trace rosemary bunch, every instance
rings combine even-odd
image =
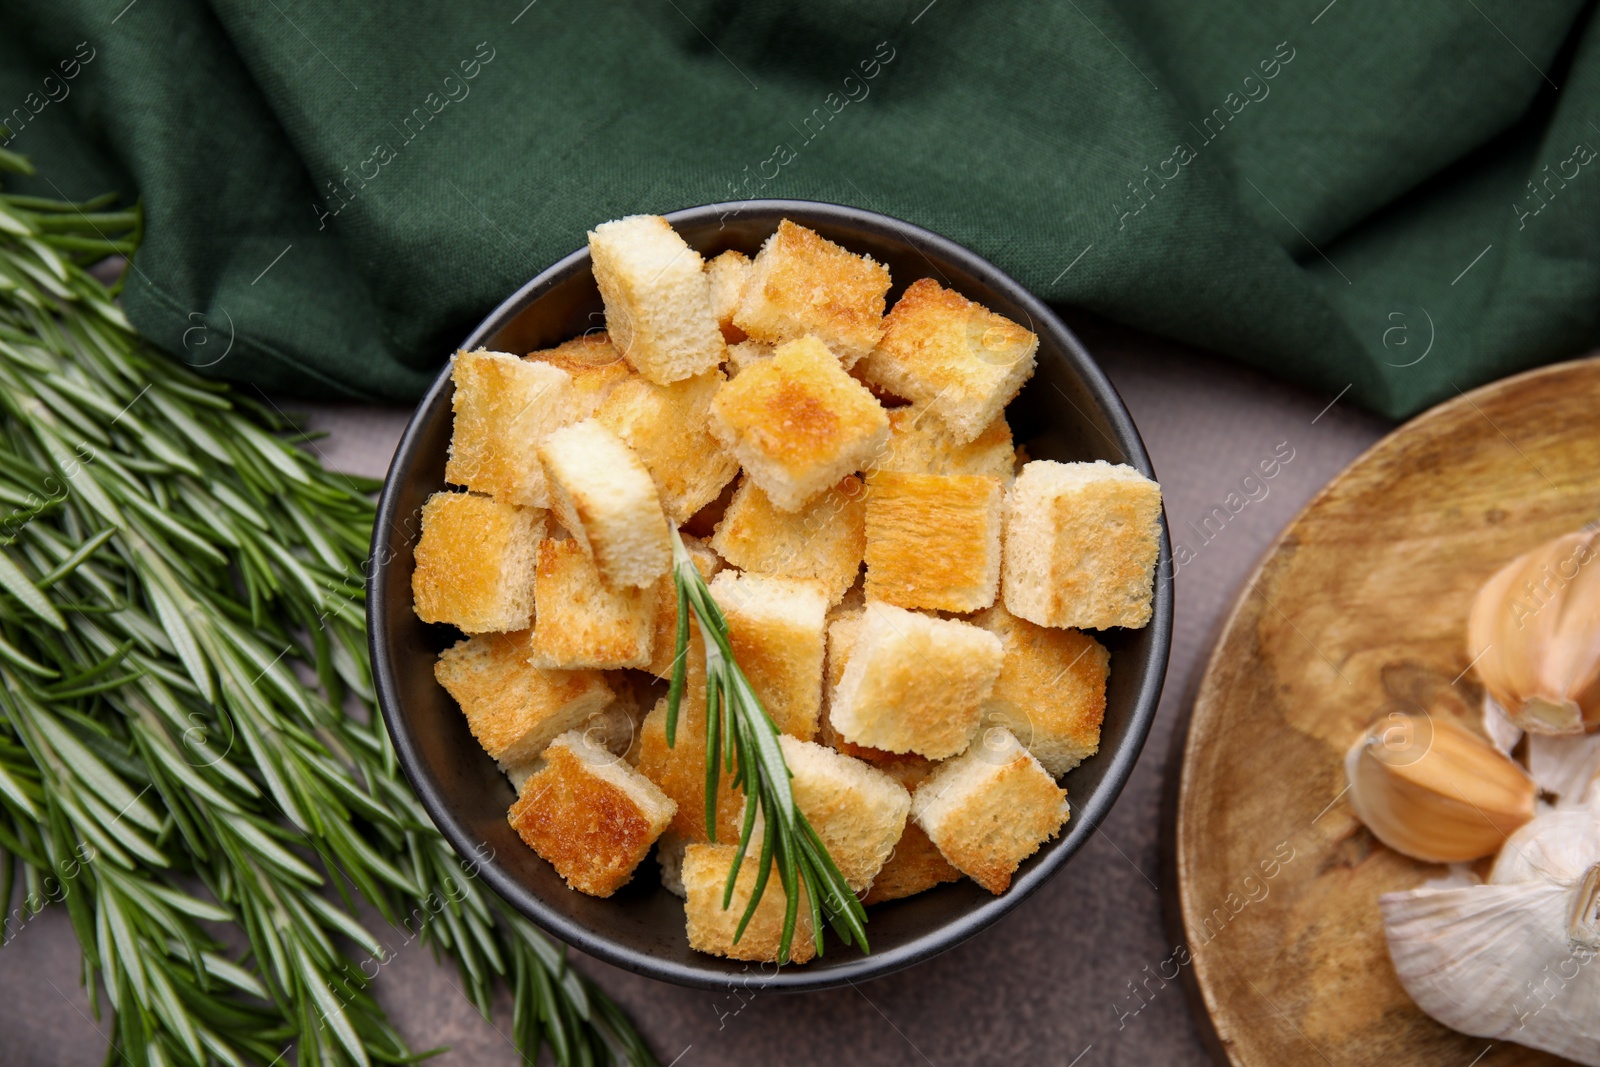
[[[0,904],[9,940],[49,901],[64,905],[83,949],[83,979],[98,1017],[100,984],[113,1011],[108,1053],[135,1064],[286,1063],[291,1045],[300,1064],[400,1063],[415,1059],[370,992],[372,979],[393,954],[359,915],[363,903],[457,963],[463,994],[486,1015],[498,983],[511,985],[516,1042],[531,1060],[547,1041],[559,1063],[655,1062],[618,1009],[566,962],[564,950],[507,908],[447,846],[400,775],[386,732],[372,711],[363,604],[374,483],[325,472],[289,419],[148,349],[86,266],[137,244],[139,215],[103,199],[78,205],[0,194]],[[236,924],[247,947],[231,951],[213,931],[216,923]],[[0,169],[28,172],[26,160],[0,152]]]
[[[672,532],[673,571],[677,602],[677,625],[673,675],[670,683],[666,733],[669,745],[674,744],[677,716],[685,687],[691,611],[701,632],[706,652],[707,717],[706,722],[706,824],[709,838],[715,842],[719,767],[732,774],[731,786],[743,790],[747,798],[739,843],[725,886],[723,909],[728,907],[760,813],[763,830],[757,878],[734,937],[740,940],[764,893],[772,870],[776,868],[787,899],[778,959],[788,961],[797,918],[802,883],[810,906],[817,955],[823,955],[824,917],[846,944],[858,943],[864,953],[870,951],[865,932],[866,912],[793,797],[789,772],[778,742],[779,732],[733,656],[727,621],[674,528]]]

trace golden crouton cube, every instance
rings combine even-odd
[[[730,379],[749,366],[772,358],[776,350],[774,346],[761,342],[747,340],[729,345],[726,372]]]
[[[721,387],[711,404],[711,429],[780,510],[793,511],[866,464],[888,437],[888,419],[882,407],[860,383],[848,376],[820,340],[810,337],[784,344],[772,358],[749,367]]]
[[[531,631],[512,632],[480,635],[461,642],[442,652],[435,666],[435,677],[459,704],[477,741],[503,767],[515,767],[538,757],[556,736],[579,726],[614,700],[614,694],[599,671],[567,671],[536,668],[528,664]]]
[[[836,609],[829,615],[827,625],[827,647],[824,672],[823,696],[817,736],[818,742],[844,754],[878,765],[905,760],[928,762],[921,757],[854,744],[845,740],[831,724],[830,708],[864,619],[864,605],[847,609]]]
[[[659,678],[671,678],[675,664],[678,613],[674,574],[670,571],[658,580],[653,630],[652,659],[646,669]],[[686,672],[691,684],[704,685],[704,646],[698,623],[690,612],[689,637],[686,654]],[[721,569],[722,562],[718,555],[700,540],[691,536],[682,536],[684,546],[702,577],[708,581]]]
[[[1014,615],[1043,626],[1101,629],[1117,626],[1138,628],[1148,624],[1160,545],[1162,504],[1160,486],[1129,466],[1105,463],[1062,463],[1040,460],[1026,464],[1008,494],[1006,502],[1003,596],[1006,608]]]
[[[1042,627],[1012,615],[998,604],[973,618],[972,623],[1000,637],[1005,652],[1001,673],[983,710],[984,719],[1006,727],[1039,760],[1051,777],[1060,777],[1097,751],[1106,702],[1106,686],[1109,673],[1109,653],[1097,640],[1076,630]]]
[[[1001,572],[1001,539],[1004,495],[1000,479],[981,475],[935,475],[874,471],[867,476],[866,510],[866,597],[907,608],[968,613],[994,604]]]
[[[650,381],[662,385],[704,373],[724,361],[726,345],[711,308],[710,289],[701,254],[690,248],[662,217],[640,215],[602,224],[587,235],[594,276],[604,302],[608,335],[627,361]]]
[[[875,347],[882,334],[886,295],[891,283],[887,268],[864,255],[855,254],[786,219],[766,241],[752,265],[733,324],[753,339],[776,344],[814,334],[828,345],[847,370]]]
[[[703,684],[697,687],[691,683],[682,695],[673,743],[669,745],[665,726],[669,701],[663,696],[645,718],[641,730],[638,769],[678,804],[670,831],[693,841],[709,841],[705,804],[707,771],[706,692]],[[731,775],[725,769],[719,773],[715,826],[718,842],[735,842],[739,839],[742,793],[731,785]]]
[[[545,752],[545,765],[525,780],[507,818],[524,842],[554,867],[571,888],[596,897],[608,897],[630,880],[635,869],[668,826],[674,813],[674,803],[646,778],[604,749],[587,744],[581,732],[571,731],[558,736]]]
[[[1018,865],[1056,835],[1071,815],[1065,792],[1026,749],[1002,727],[993,727],[960,756],[939,766],[917,789],[912,800],[912,815],[946,860],[995,895],[1005,892]]]
[[[670,519],[680,524],[712,501],[738,472],[738,463],[708,431],[708,413],[712,399],[725,379],[720,370],[715,370],[662,387],[639,377],[616,386],[598,411],[597,420],[633,449],[655,481],[664,510]]]
[[[534,607],[534,570],[538,542],[548,531],[545,511],[519,507],[476,494],[442,492],[431,495],[421,510],[421,532],[414,554],[412,585],[415,614],[424,622],[453,624],[469,634],[527,629]]]
[[[865,380],[888,392],[927,407],[930,415],[941,422],[958,444],[975,440],[1018,392],[1034,370],[1038,336],[929,279],[919,279],[908,288],[885,320],[882,340],[855,370]]]
[[[780,734],[779,741],[784,760],[791,773],[791,789],[797,807],[812,826],[847,883],[858,895],[868,889],[890,856],[905,827],[912,796],[896,779],[864,762],[818,744]],[[763,838],[764,824],[760,813],[752,837],[752,851]]]
[[[964,444],[957,442],[936,418],[929,417],[927,404],[916,404],[888,409],[891,432],[884,452],[872,462],[870,469],[918,474],[955,475],[990,475],[1008,484],[1014,478],[1015,458],[1011,430],[1002,412],[973,440]]]
[[[537,608],[529,661],[537,667],[565,669],[611,669],[646,666],[650,662],[657,587],[609,586],[602,581],[594,564],[575,539],[549,540],[538,543],[535,585]]]
[[[560,523],[592,558],[604,582],[619,586],[651,586],[669,567],[671,555],[669,528],[654,481],[639,456],[613,432],[594,418],[552,432],[537,450],[549,482],[553,512]]]
[[[611,343],[608,334],[602,329],[566,341],[554,348],[530,353],[524,357],[527,361],[546,364],[566,371],[572,380],[572,397],[567,422],[575,422],[593,416],[612,388],[622,381],[634,376],[634,372]]]
[[[726,617],[732,654],[778,730],[808,742],[815,736],[820,708],[827,599],[820,585],[810,581],[768,577],[731,570],[719,571],[708,588]]]
[[[547,363],[531,363],[508,354],[482,350],[457,352],[452,361],[454,419],[445,480],[491,496],[503,503],[548,509],[548,491],[533,447],[549,433],[569,420],[573,402],[573,383],[566,371]]]
[[[733,325],[732,318],[740,303],[751,268],[751,260],[738,250],[728,250],[708,261],[705,268],[708,280],[712,312],[727,344],[731,346],[747,339],[744,331]]]
[[[824,586],[831,602],[837,603],[856,580],[865,550],[865,495],[860,480],[851,474],[795,512],[776,509],[767,494],[748,477],[742,479],[712,538],[712,547],[733,565],[745,570],[775,576],[816,580]]]
[[[914,752],[932,759],[942,759],[963,751],[978,728],[982,704],[990,695],[1004,658],[999,638],[962,621],[945,620],[869,600],[863,622],[830,705],[830,722],[846,741],[899,753]]]
[[[731,901],[723,908],[725,885],[737,850],[735,844],[693,844],[687,846],[682,862],[681,879],[686,892],[687,935],[691,949],[737,960],[804,963],[816,955],[815,935],[810,906],[803,884],[788,961],[779,960],[787,898],[776,870],[770,874],[755,913],[737,942],[735,936],[759,875],[760,851],[753,845],[741,864]]]

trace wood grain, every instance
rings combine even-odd
[[[1177,790],[1175,873],[1184,941],[1156,981],[1188,969],[1224,1055],[1240,1067],[1326,1062],[1344,1067],[1399,1064],[1468,1066],[1492,1044],[1444,1029],[1415,1008],[1392,973],[1377,905],[1378,894],[1415,887],[1445,869],[1406,859],[1375,842],[1344,800],[1343,754],[1370,721],[1392,709],[1423,710],[1477,727],[1481,691],[1469,669],[1465,619],[1476,588],[1503,563],[1547,538],[1576,529],[1600,515],[1600,359],[1590,358],[1509,378],[1440,405],[1378,443],[1325,488],[1287,528],[1241,591],[1197,690]],[[1494,1042],[1491,1067],[1567,1062],[1517,1046]]]

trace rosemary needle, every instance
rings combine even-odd
[[[787,962],[796,925],[802,884],[809,904],[817,955],[823,954],[824,916],[846,945],[855,943],[868,953],[865,910],[794,799],[787,766],[778,743],[779,732],[733,656],[727,620],[685,548],[677,529],[672,529],[673,571],[678,610],[673,674],[670,682],[666,730],[669,745],[674,745],[678,712],[685,689],[691,612],[705,645],[707,702],[706,735],[707,752],[706,821],[708,837],[715,842],[718,782],[722,768],[732,771],[731,786],[744,790],[746,801],[741,835],[724,890],[723,908],[731,905],[737,878],[748,851],[759,811],[763,828],[756,881],[734,936],[738,942],[755,913],[775,866],[787,900],[777,959]]]

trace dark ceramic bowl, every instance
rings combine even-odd
[[[1035,892],[1081,847],[1105,817],[1133,769],[1156,710],[1168,653],[1173,614],[1171,582],[1157,581],[1152,620],[1147,628],[1099,634],[1112,653],[1101,750],[1065,777],[1073,814],[1062,835],[1021,865],[1008,892],[994,897],[967,879],[869,910],[870,956],[829,939],[825,955],[802,967],[760,968],[692,952],[687,945],[682,902],[660,887],[654,859],[642,863],[632,883],[607,900],[570,891],[551,867],[523,844],[505,820],[513,790],[471,735],[457,706],[432,676],[436,654],[461,636],[450,627],[424,624],[413,613],[410,585],[421,504],[445,486],[444,471],[452,419],[449,369],[444,370],[414,414],[393,459],[379,504],[368,590],[369,639],[379,703],[404,771],[439,828],[462,856],[475,857],[483,879],[527,917],[561,940],[615,965],[682,985],[722,989],[732,980],[755,988],[819,989],[880,976],[945,951],[990,925]],[[1076,338],[1042,302],[976,254],[924,229],[866,210],[806,201],[762,200],[691,208],[666,216],[687,242],[708,257],[732,247],[752,256],[782,218],[792,219],[855,252],[866,253],[889,267],[894,281],[890,302],[913,280],[929,276],[1039,334],[1038,370],[1006,413],[1017,439],[1034,459],[1122,461],[1153,477],[1142,441],[1113,387]],[[519,353],[547,348],[603,323],[602,304],[583,248],[546,270],[497,308],[462,344]],[[1170,544],[1163,530],[1159,574],[1170,574]]]

